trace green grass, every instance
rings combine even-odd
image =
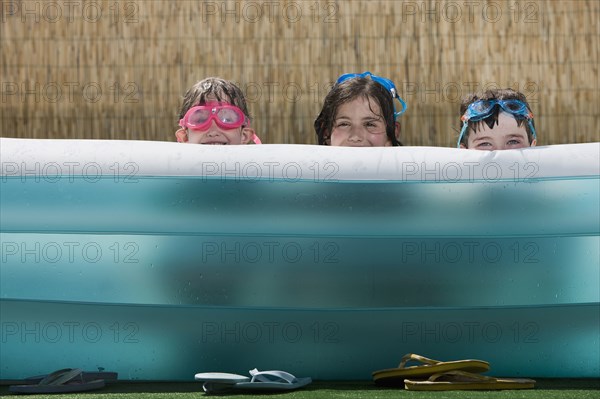
[[[214,395],[208,396],[203,393],[201,384],[192,382],[173,383],[145,382],[140,383],[120,382],[107,385],[104,389],[85,393],[42,395],[26,395],[27,399],[56,399],[60,398],[85,399],[164,399],[168,398],[195,399],[206,397],[244,399],[248,398],[291,399],[383,399],[394,398],[419,399],[423,398],[446,399],[488,398],[533,399],[573,398],[580,399],[598,399],[600,395],[600,379],[538,379],[534,390],[488,391],[414,392],[397,388],[379,387],[368,381],[315,382],[301,390],[282,393],[265,393],[259,394],[235,391],[224,395]],[[8,392],[8,386],[3,384],[0,388],[0,397],[17,397]]]

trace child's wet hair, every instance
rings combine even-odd
[[[529,111],[532,112],[524,94],[509,88],[505,89],[493,89],[475,93],[471,93],[467,95],[461,100],[460,113],[461,118],[465,113],[469,105],[477,101],[484,100],[518,100],[524,103]],[[475,121],[469,121],[469,126],[461,140],[460,144],[463,144],[466,148],[468,145],[468,138],[471,131],[478,131],[484,122],[491,130],[498,122],[498,116],[502,109],[497,105],[490,116],[481,120]],[[514,116],[519,127],[525,124],[525,128],[527,133],[529,143],[531,144],[534,137],[530,127],[525,118]],[[534,122],[532,118],[531,122],[535,129]],[[463,123],[461,120],[461,129]]]
[[[361,97],[366,98],[370,102],[374,100],[379,105],[386,128],[386,133],[393,146],[400,146],[403,144],[396,138],[396,121],[394,111],[393,98],[388,90],[380,84],[366,77],[356,77],[358,78],[349,79],[341,83],[334,85],[325,98],[323,106],[321,111],[314,123],[314,127],[318,140],[318,145],[330,145],[330,137],[338,110],[340,106]]]
[[[182,105],[179,114],[179,119],[183,118],[188,110],[195,106],[205,104],[208,97],[212,96],[220,102],[227,102],[241,109],[246,116],[251,119],[247,106],[244,94],[238,86],[232,82],[216,77],[209,77],[198,82],[189,89],[184,96]]]

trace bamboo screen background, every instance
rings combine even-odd
[[[218,76],[237,82],[246,94],[254,126],[265,143],[316,143],[312,124],[332,83],[342,73],[368,71],[393,79],[409,110],[401,117],[403,142],[407,145],[454,146],[458,130],[460,97],[481,88],[512,87],[525,93],[534,111],[540,145],[599,141],[599,93],[598,70],[600,3],[594,0],[546,1],[536,0],[402,1],[379,0],[349,1],[322,0],[194,1],[140,0],[78,1],[0,1],[0,135],[4,137],[38,138],[115,139],[174,141],[179,106],[187,87],[208,76]]]

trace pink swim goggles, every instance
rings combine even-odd
[[[235,129],[245,125],[250,127],[250,121],[246,116],[241,109],[233,105],[226,103],[222,104],[218,102],[211,102],[201,105],[190,108],[185,115],[178,123],[181,127],[193,130],[207,130],[213,120],[220,127],[224,129]],[[261,144],[259,137],[254,134],[253,141],[257,144]]]

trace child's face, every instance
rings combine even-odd
[[[221,128],[214,120],[210,123],[209,127],[203,130],[186,129],[182,128],[176,132],[177,141],[182,142],[186,142],[192,144],[219,145],[230,145],[247,144],[253,136],[254,130],[249,127],[243,126],[232,129]],[[219,101],[213,96],[207,96],[206,102]],[[233,104],[222,101],[221,104]]]
[[[535,146],[536,142],[534,139],[530,146],[524,122],[519,127],[516,120],[511,114],[501,111],[498,115],[498,124],[493,126],[491,130],[486,123],[481,123],[478,131],[471,131],[467,139],[468,149],[483,150],[491,151],[496,150],[516,149]],[[466,148],[462,143],[460,148]]]
[[[381,112],[380,108],[376,101],[372,100],[370,101],[364,97],[359,97],[351,101],[343,104],[338,108],[330,137],[332,146],[372,147],[383,146],[391,146],[391,142],[386,133],[386,125],[384,119],[380,116]]]

